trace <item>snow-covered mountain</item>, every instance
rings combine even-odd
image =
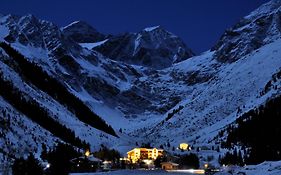
[[[259,48],[280,38],[280,30],[281,32],[280,19],[281,21],[280,10],[281,2],[278,0],[272,1],[263,5],[242,19],[235,25],[231,28],[225,31],[223,35],[217,43],[212,49],[215,53],[218,60],[225,62],[231,62],[235,61]]]
[[[97,149],[101,144],[119,149],[123,154],[137,142],[141,143],[149,142],[155,146],[166,145],[167,141],[173,146],[164,148],[170,150],[181,142],[188,142],[196,146],[218,144],[217,135],[227,124],[231,123],[243,113],[262,104],[268,99],[280,95],[280,86],[264,89],[274,74],[280,71],[281,67],[280,9],[281,1],[274,0],[265,4],[244,18],[232,28],[227,30],[212,49],[196,56],[186,46],[180,38],[158,26],[147,28],[137,33],[128,33],[115,36],[105,36],[84,22],[75,22],[65,27],[61,28],[50,22],[38,19],[31,15],[24,16],[6,15],[0,15],[0,69],[1,81],[6,85],[0,88],[13,87],[6,90],[10,96],[0,92],[0,130],[0,142],[3,146],[0,150],[0,155],[8,156],[9,149],[13,149],[16,155],[24,155],[19,148],[36,149],[40,154],[41,144],[45,144],[50,147],[57,141],[65,141],[75,145],[78,141],[73,138],[67,138],[46,124],[35,118],[27,111],[19,107],[22,104],[29,105],[43,114],[48,122],[53,122],[64,133],[72,132],[78,138],[91,144],[92,149]],[[14,98],[20,93],[19,102],[15,102]]]
[[[169,142],[176,147],[181,141],[186,141],[196,145],[219,145],[220,143],[217,138],[218,132],[234,121],[245,112],[263,104],[269,99],[280,95],[280,87],[276,86],[266,93],[263,93],[270,82],[274,82],[274,74],[278,73],[281,69],[280,36],[280,11],[281,1],[270,1],[259,8],[244,18],[237,24],[223,35],[216,46],[211,50],[206,52],[199,56],[191,58],[166,69],[167,72],[178,72],[177,74],[185,72],[193,72],[197,71],[198,75],[209,75],[208,81],[191,86],[189,86],[191,94],[184,94],[185,98],[175,107],[166,114],[168,120],[161,123],[145,132],[144,136],[150,138],[152,142],[165,144]],[[258,46],[254,40],[259,42]],[[183,105],[183,109],[178,107]],[[175,115],[173,110],[176,111]]]
[[[141,31],[137,33],[127,33],[116,36],[110,37],[106,42],[101,45],[94,47],[94,49],[106,56],[114,60],[121,61],[130,64],[141,65],[158,69],[160,69],[168,67],[175,63],[179,62],[188,58],[194,56],[193,52],[188,48],[180,38],[171,33],[167,31],[161,26],[152,27],[146,28]]]
[[[93,43],[104,40],[106,37],[106,36],[99,32],[91,26],[85,22],[81,21],[76,21],[62,28],[63,34],[67,37],[72,39],[76,42],[81,43]]]

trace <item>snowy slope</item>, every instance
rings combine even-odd
[[[43,143],[50,147],[55,143],[58,138],[54,137],[51,133],[43,129],[37,124],[28,119],[27,117],[22,114],[15,111],[12,106],[1,97],[0,105],[1,109],[1,117],[3,117],[3,110],[6,114],[4,117],[9,116],[8,121],[9,119],[10,123],[8,128],[1,128],[1,132],[5,135],[0,139],[1,145],[1,153],[8,153],[14,156],[23,156],[28,154],[29,152],[33,152],[40,155],[41,151],[41,147],[40,143]],[[18,149],[19,146],[22,149]]]
[[[93,150],[98,149],[99,144],[112,145],[118,144],[115,137],[111,136],[100,131],[82,122],[75,116],[71,112],[66,109],[66,107],[56,101],[51,97],[47,94],[39,90],[33,86],[30,86],[30,84],[25,83],[23,79],[15,72],[8,66],[1,62],[0,69],[6,78],[6,79],[13,80],[14,85],[23,92],[27,93],[25,98],[31,98],[35,100],[40,104],[43,109],[48,109],[50,114],[55,120],[73,130],[77,136],[91,144]],[[10,107],[13,111],[17,110]],[[51,140],[49,141],[54,145]]]
[[[229,174],[236,175],[242,174],[251,175],[279,175],[281,172],[281,162],[279,161],[275,162],[265,162],[258,165],[250,165],[242,167],[226,167],[219,173],[214,174],[216,175],[231,175]]]
[[[105,40],[93,43],[80,43],[81,46],[87,48],[88,49],[92,49],[101,45],[108,41],[108,39]]]
[[[269,98],[273,97],[281,91],[275,90],[261,97],[260,94],[264,89],[267,83],[271,80],[273,75],[279,71],[281,67],[280,50],[280,30],[275,30],[275,24],[279,19],[278,15],[280,5],[275,0],[263,5],[277,10],[260,10],[262,7],[251,13],[251,17],[244,17],[249,21],[238,23],[231,31],[241,32],[237,35],[229,32],[220,39],[217,46],[210,51],[206,52],[199,56],[191,58],[166,69],[162,70],[156,78],[151,76],[145,79],[145,83],[152,83],[149,85],[156,88],[159,93],[168,93],[172,88],[174,94],[179,93],[182,99],[167,112],[163,115],[166,117],[181,106],[185,107],[175,113],[168,121],[164,120],[152,128],[141,129],[131,134],[134,135],[149,138],[146,142],[151,142],[158,146],[169,142],[176,147],[181,142],[185,141],[198,145],[205,145],[210,146],[216,144],[214,138],[220,130],[228,124],[233,122],[240,114],[264,103]],[[262,16],[269,17],[275,16],[269,23],[273,24],[262,26],[256,22]],[[257,47],[248,47],[247,42],[251,42],[251,38],[258,38],[263,40],[263,43]],[[235,41],[239,41],[237,45],[233,47],[227,47]],[[238,108],[242,110],[237,115]],[[165,87],[164,91],[158,90]],[[154,82],[149,80],[154,78]],[[259,38],[260,34],[263,37]]]
[[[167,122],[161,123],[147,132],[152,142],[161,143],[168,141],[177,147],[178,141],[187,141],[193,143],[198,142],[201,144],[208,144],[208,142],[212,140],[219,130],[236,119],[237,115],[237,109],[241,108],[242,112],[264,103],[267,98],[270,98],[270,95],[260,97],[259,94],[264,88],[267,82],[272,79],[272,75],[279,71],[281,67],[281,57],[280,48],[281,39],[264,46],[255,52],[239,59],[239,60],[231,64],[222,64],[210,56],[208,60],[204,54],[198,57],[192,58],[175,66],[182,68],[186,68],[188,70],[190,63],[195,67],[202,65],[200,61],[202,58],[206,61],[204,65],[206,69],[217,69],[214,78],[209,81],[207,85],[202,83],[192,90],[192,94],[186,96],[186,100],[182,101],[180,104],[184,106],[183,110],[176,114]],[[196,62],[192,60],[196,58]],[[210,55],[210,53],[205,54]],[[173,132],[168,131],[173,130]]]
[[[226,31],[221,37],[217,43],[211,50],[215,50],[215,55],[217,59],[223,62],[233,62],[263,46],[276,40],[281,38],[280,31],[281,33],[280,19],[281,21],[280,12],[281,0],[273,0],[266,3],[251,13],[247,16],[243,18],[235,25]]]
[[[17,73],[17,64],[0,48],[0,68],[7,78],[19,89],[26,94],[26,98],[35,99],[43,108],[47,110],[55,120],[75,132],[76,136],[90,143],[93,149],[97,149],[101,144],[118,149],[123,153],[134,147],[136,142],[141,143],[149,142],[154,146],[164,145],[165,149],[170,150],[181,142],[188,142],[196,146],[205,145],[209,147],[218,144],[214,138],[220,130],[233,121],[242,113],[262,104],[268,99],[280,94],[280,90],[273,88],[261,95],[266,85],[281,68],[281,64],[279,14],[281,4],[276,1],[271,1],[252,13],[226,32],[214,47],[198,56],[194,56],[191,52],[179,38],[159,26],[147,28],[138,33],[112,36],[105,40],[96,40],[94,35],[96,31],[87,25],[76,22],[62,29],[50,22],[38,19],[32,15],[22,16],[7,15],[0,18],[0,41],[5,41],[29,60],[38,65],[50,76],[62,83],[68,91],[76,96],[115,130],[119,138],[111,136],[84,123],[61,103],[34,85]],[[14,113],[20,113],[13,106],[4,100],[0,100],[3,107],[7,107]],[[90,32],[90,41],[78,41],[81,37],[83,32]],[[67,29],[80,36],[76,39],[66,34]],[[38,138],[46,131],[38,125]],[[50,135],[50,147],[54,144],[56,137]],[[80,33],[78,25],[84,25],[85,29]],[[163,56],[163,49],[170,53]],[[167,142],[171,144],[170,148],[165,146]],[[16,138],[10,130],[11,138]],[[143,58],[147,58],[149,62],[144,62]],[[23,120],[29,121],[26,115]],[[152,57],[145,57],[151,53]],[[14,128],[21,126],[14,124]],[[47,143],[41,139],[40,143]],[[122,128],[122,133],[117,131]],[[238,108],[242,110],[238,114]],[[254,42],[256,38],[259,42]]]

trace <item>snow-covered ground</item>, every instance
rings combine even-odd
[[[172,173],[160,170],[151,171],[149,170],[121,170],[117,171],[104,172],[98,173],[74,173],[70,175],[183,175],[183,173],[176,173]],[[185,174],[191,174],[189,173],[184,173]]]
[[[251,165],[243,167],[225,167],[223,171],[219,173],[214,174],[217,175],[255,175],[280,175],[281,173],[281,161],[276,161],[278,162],[265,162],[258,165]]]
[[[215,175],[280,175],[281,173],[281,161],[276,161],[278,162],[265,162],[258,165],[251,165],[243,167],[224,167],[221,172],[216,173]],[[180,173],[168,172],[160,170],[153,171],[143,170],[121,170],[117,171],[106,172],[96,173],[74,173],[70,175],[174,175],[193,174],[191,173]]]
[[[94,43],[78,43],[83,47],[84,47],[88,49],[93,49],[93,48],[101,45],[108,41],[108,39]]]

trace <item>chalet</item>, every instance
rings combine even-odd
[[[178,164],[171,162],[164,162],[162,163],[161,164],[161,168],[164,170],[174,170],[178,169],[179,164]]]
[[[163,155],[163,151],[162,149],[152,148],[134,148],[134,149],[128,152],[127,153],[128,159],[134,164],[141,161],[146,160],[156,160],[157,158],[158,157]]]

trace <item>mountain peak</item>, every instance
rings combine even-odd
[[[178,37],[172,33],[168,31],[164,28],[162,26],[158,25],[159,26],[148,27],[144,29],[140,32],[139,33],[143,35],[146,35],[151,33],[155,34],[153,33],[161,33],[166,37]]]
[[[131,64],[146,66],[151,68],[160,69],[164,68],[169,67],[173,64],[184,60],[190,57],[194,56],[193,52],[189,49],[181,39],[173,34],[167,31],[160,26],[155,26],[146,28],[137,33],[128,33],[121,35],[112,37],[108,39],[106,43],[98,47],[93,48],[106,56],[112,59],[122,61]]]
[[[77,20],[79,21],[74,21],[69,24],[61,29],[64,30],[68,30],[66,29],[71,28],[81,26],[91,28],[95,30],[92,26],[87,23],[83,21]]]
[[[30,14],[23,16],[19,19],[19,23],[23,23],[21,22],[26,23],[38,23],[40,20],[35,17],[34,15]]]
[[[38,19],[32,14],[28,14],[22,17],[23,18],[36,19]]]
[[[144,29],[143,30],[143,31],[150,32],[157,29],[162,28],[159,26],[154,26],[152,27],[148,27]]]
[[[231,28],[225,31],[225,32],[217,43],[212,49],[216,51],[215,55],[218,60],[224,62],[232,62],[237,60],[253,51],[258,49],[266,44],[273,42],[277,39],[281,37],[281,29],[280,22],[281,18],[280,14],[281,8],[281,0],[274,0],[269,2],[262,5],[247,16],[242,19],[235,25]]]
[[[267,15],[273,14],[280,10],[281,8],[281,0],[272,0],[262,5],[258,8],[252,12],[247,16],[244,18],[247,19],[258,18],[262,16]]]
[[[105,39],[105,35],[104,35],[100,33],[94,28],[89,24],[83,21],[75,21],[70,24],[62,28],[62,33],[63,31],[64,35],[71,38],[75,41],[79,43],[88,43],[97,42]]]

